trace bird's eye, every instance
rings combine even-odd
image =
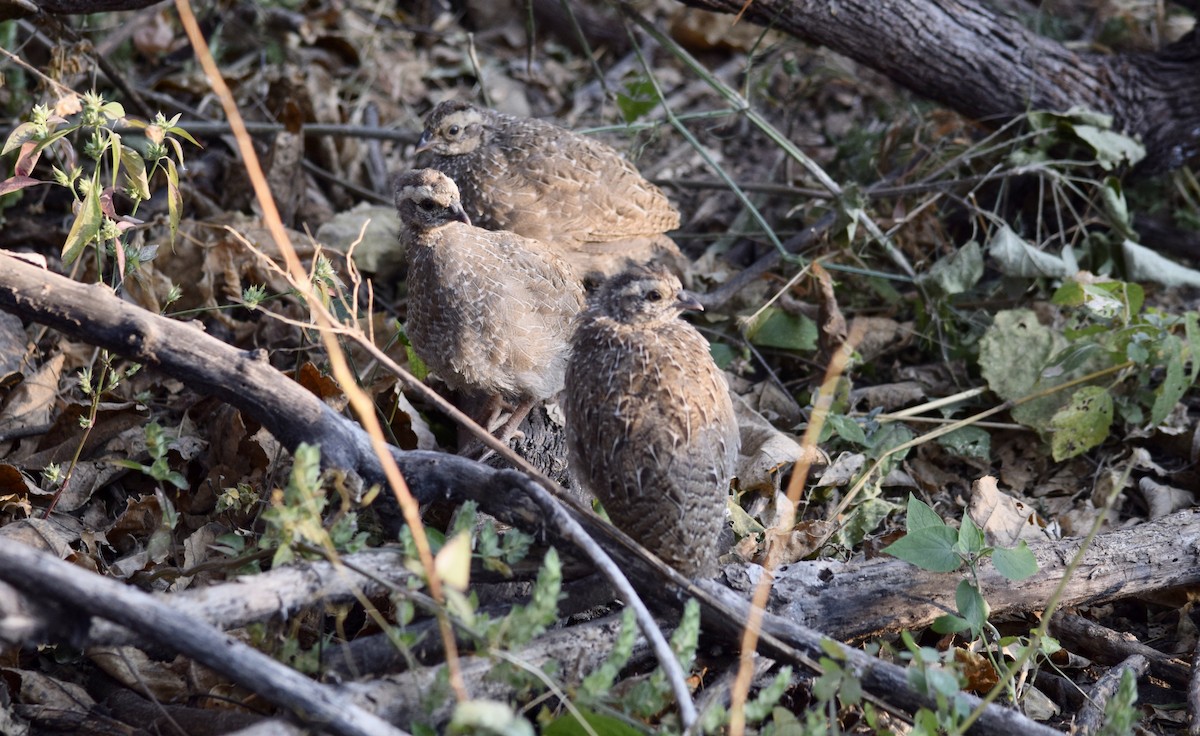
[[[661,292],[657,290],[650,290],[646,295],[647,301],[654,302],[658,302],[662,300],[663,296]]]
[[[450,125],[447,130],[448,135],[453,136],[457,136],[461,131],[460,126],[456,125]]]
[[[434,210],[437,206],[435,202],[431,200],[428,199],[418,202],[418,206],[421,210],[428,211]]]

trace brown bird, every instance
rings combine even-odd
[[[716,572],[717,539],[724,526],[726,499],[740,443],[737,423],[725,380],[710,356],[708,343],[695,328],[678,318],[685,309],[702,309],[694,295],[682,290],[679,280],[661,267],[634,267],[602,284],[577,319],[563,397],[571,473],[601,500],[616,525],[683,574],[709,576]]]
[[[585,304],[582,286],[567,264],[542,243],[509,232],[491,231],[472,226],[461,205],[458,186],[441,172],[428,169],[409,171],[398,178],[394,197],[403,226],[401,238],[406,247],[408,263],[408,305],[406,333],[417,355],[453,389],[480,391],[492,400],[481,424],[489,422],[501,399],[516,403],[513,415],[498,434],[505,442],[535,403],[555,396],[563,387],[572,321]]]
[[[607,274],[625,267],[626,261],[645,262],[656,259],[672,262],[681,257],[677,245],[662,233],[679,227],[681,217],[660,189],[644,179],[633,165],[603,143],[540,120],[515,117],[459,101],[442,101],[429,115],[416,152],[432,151],[430,165],[452,177],[460,188],[464,207],[474,224],[488,229],[508,230],[558,247],[565,258],[584,274],[594,272]]]

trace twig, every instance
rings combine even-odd
[[[1060,611],[1054,614],[1050,622],[1050,633],[1062,642],[1065,647],[1098,663],[1112,665],[1135,654],[1143,656],[1148,660],[1151,674],[1178,688],[1187,688],[1189,681],[1189,669],[1187,664],[1179,659],[1106,627],[1077,615]]]
[[[1071,736],[1090,736],[1098,731],[1104,723],[1105,709],[1107,704],[1117,692],[1126,671],[1131,672],[1136,679],[1142,677],[1149,668],[1149,661],[1144,655],[1133,654],[1104,674],[1090,689],[1087,699],[1077,715],[1071,732]]]
[[[486,107],[492,107],[492,103],[483,74],[483,71],[478,59],[476,51],[473,33],[467,32],[467,38],[468,44],[467,49],[468,57],[471,63],[473,71],[475,75],[482,100]]]
[[[306,137],[325,136],[379,140],[388,140],[404,144],[416,144],[421,133],[409,130],[388,128],[366,125],[315,123],[306,123],[299,126],[298,134]],[[181,120],[177,124],[195,136],[212,135],[229,135],[233,133],[233,128],[230,123],[207,120]],[[244,121],[246,133],[253,135],[271,135],[289,130],[286,126],[280,123],[249,121]],[[141,128],[118,127],[115,131],[123,135],[145,135],[145,130]]]

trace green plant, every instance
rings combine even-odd
[[[139,471],[161,483],[167,483],[180,490],[187,490],[190,486],[182,474],[170,468],[167,454],[170,448],[170,440],[165,434],[161,426],[156,422],[152,422],[144,427],[146,448],[151,460],[150,464],[146,465],[130,459],[118,459],[113,461],[116,465]]]
[[[882,551],[924,569],[936,572],[952,572],[966,568],[968,576],[959,582],[955,592],[956,613],[939,616],[931,626],[937,633],[966,635],[984,643],[982,650],[997,676],[1006,677],[1010,686],[1016,673],[1005,664],[1002,651],[1036,645],[1040,654],[1047,657],[1058,645],[1050,638],[1003,637],[989,622],[990,608],[980,589],[978,574],[980,561],[989,557],[994,568],[1007,579],[1018,582],[1037,573],[1037,561],[1023,540],[1011,548],[988,546],[983,531],[965,514],[958,529],[949,526],[926,504],[910,494],[907,506],[906,535]],[[913,720],[919,733],[940,733],[939,729],[953,732],[972,710],[957,698],[965,678],[956,660],[957,650],[942,652],[919,646],[908,632],[904,632],[903,640],[911,663],[910,676],[913,686],[937,699],[938,707],[934,713],[919,712]]]
[[[1142,288],[1136,284],[1081,276],[1066,280],[1055,293],[1052,301],[1068,311],[1070,321],[1063,331],[1042,325],[1030,309],[1000,311],[980,343],[980,368],[991,389],[1003,398],[1020,403],[1011,410],[1014,419],[1039,431],[1049,442],[1055,461],[1074,457],[1098,445],[1108,437],[1117,418],[1127,424],[1157,426],[1167,421],[1179,401],[1200,375],[1200,317],[1194,312],[1176,315],[1145,306]],[[1068,392],[1053,392],[1054,387],[1081,383]]]
[[[53,109],[42,104],[34,107],[29,120],[12,131],[0,152],[0,156],[18,150],[13,176],[0,183],[0,196],[45,183],[30,176],[42,154],[53,145],[63,166],[53,166],[53,183],[69,188],[78,206],[76,216],[61,252],[64,263],[74,262],[88,245],[96,245],[98,256],[112,255],[118,263],[115,285],[142,261],[154,258],[157,246],[127,249],[122,240],[123,234],[140,223],[134,216],[140,204],[151,197],[150,182],[160,170],[166,177],[169,230],[172,244],[183,212],[178,173],[184,159],[180,138],[199,145],[178,123],[179,114],[169,120],[160,113],[150,122],[127,118],[122,105],[89,91],[81,96],[69,95],[59,100]],[[144,150],[140,151],[125,143],[116,127],[123,124],[144,130]],[[75,149],[67,143],[67,137],[76,132],[84,133],[83,157],[90,160],[90,172],[85,170]],[[115,197],[119,193],[130,199],[129,213],[120,214]]]
[[[329,501],[323,479],[333,480],[334,471],[322,473],[320,466],[320,452],[318,447],[302,443],[293,454],[293,466],[286,487],[271,492],[270,506],[262,515],[267,527],[258,542],[261,549],[275,549],[272,561],[273,566],[284,564],[295,558],[298,546],[308,544],[330,552],[355,552],[365,545],[367,534],[358,530],[357,514],[349,509],[349,499],[342,493],[342,507],[327,520],[325,516]]]
[[[1124,669],[1121,674],[1121,679],[1115,694],[1105,705],[1105,717],[1103,726],[1097,731],[1097,736],[1122,736],[1136,732],[1134,728],[1140,720],[1139,714],[1136,707],[1137,697],[1137,679],[1131,669]]]
[[[1018,581],[1033,575],[1038,569],[1037,562],[1023,540],[1013,549],[987,546],[983,532],[968,516],[964,516],[958,529],[948,526],[933,509],[910,494],[907,505],[906,535],[882,551],[924,569],[936,572],[952,572],[966,567],[971,578],[961,581],[956,592],[957,616],[941,616],[934,622],[934,629],[942,633],[969,631],[975,636],[981,636],[987,626],[989,608],[978,587],[978,566],[981,560],[989,557],[997,571],[1009,580]]]

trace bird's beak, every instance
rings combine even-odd
[[[462,204],[456,204],[451,209],[451,213],[456,221],[458,221],[468,225],[472,224],[467,214],[461,205]]]
[[[683,310],[700,311],[704,311],[704,307],[700,301],[699,296],[691,292],[682,289],[678,294],[677,300],[675,304],[676,307]]]
[[[433,138],[432,131],[428,129],[425,129],[420,137],[413,154],[418,154],[427,150],[431,147]]]

